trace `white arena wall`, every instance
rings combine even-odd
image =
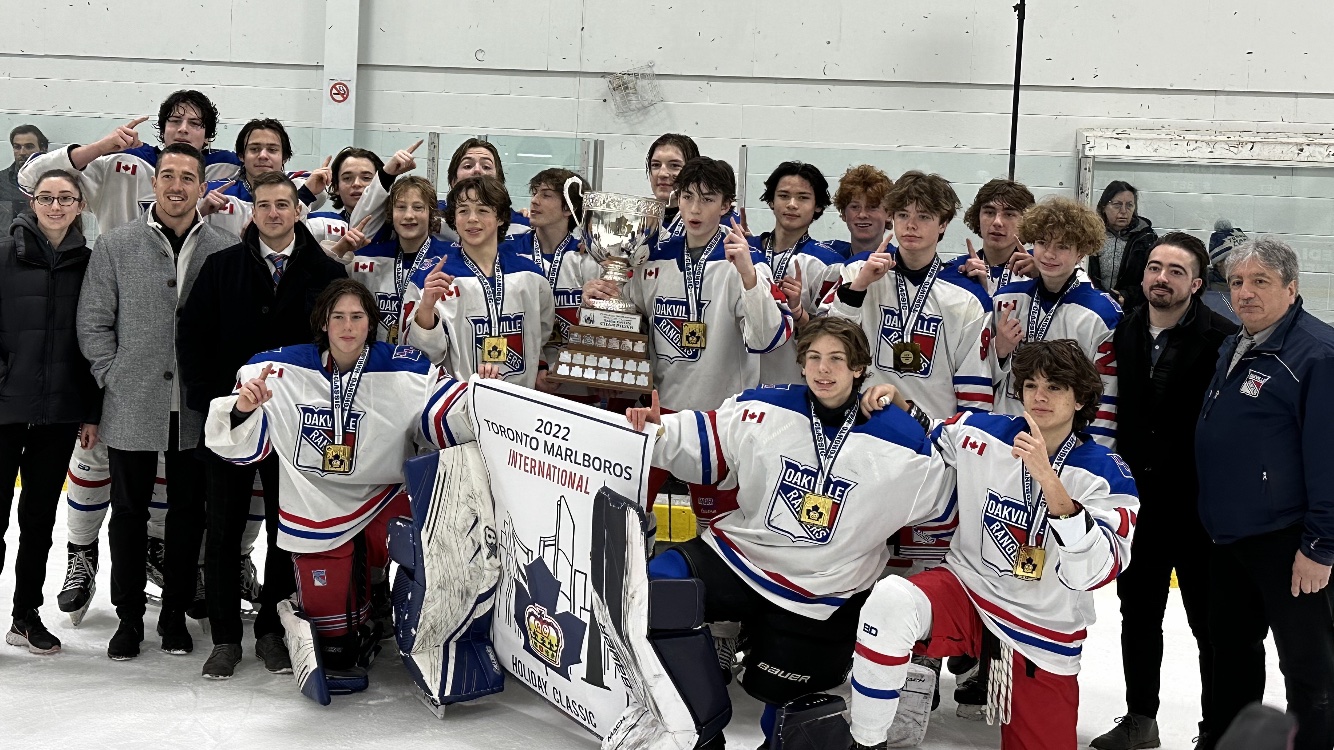
[[[387,154],[429,131],[441,131],[444,151],[465,135],[601,139],[605,145],[603,188],[642,193],[644,149],[662,131],[689,132],[707,154],[735,163],[740,145],[750,147],[748,206],[753,230],[767,227],[757,184],[784,157],[813,161],[834,180],[848,164],[870,161],[894,175],[912,167],[940,172],[954,182],[966,206],[979,184],[1006,171],[1016,22],[1008,0],[940,0],[930,3],[839,0],[817,3],[790,0],[547,0],[189,0],[168,6],[121,0],[96,4],[30,0],[2,0],[6,31],[0,38],[0,128],[34,121],[58,144],[91,141],[124,120],[151,113],[174,88],[199,87],[218,103],[224,122],[218,145],[229,146],[239,125],[253,116],[274,116],[290,126],[297,154],[290,166],[309,168],[338,145],[355,142]],[[1075,132],[1084,128],[1171,128],[1330,134],[1334,116],[1334,49],[1328,43],[1334,5],[1322,0],[1288,0],[1280,12],[1237,0],[1134,0],[1093,4],[1044,1],[1028,5],[1017,177],[1040,194],[1072,194],[1079,174]],[[1124,175],[1143,187],[1142,212],[1161,226],[1205,234],[1223,214],[1245,229],[1293,236],[1302,247],[1304,296],[1316,310],[1330,310],[1330,276],[1334,265],[1334,184],[1324,169],[1249,171],[1126,166],[1098,174],[1098,182]],[[654,62],[664,101],[628,118],[614,114],[603,75]],[[348,103],[334,106],[325,93],[330,79],[349,80],[353,94]],[[961,250],[967,231],[957,224],[945,240],[951,251]],[[815,235],[843,237],[842,226],[826,217]],[[517,178],[533,173],[511,167],[511,191],[524,193]]]

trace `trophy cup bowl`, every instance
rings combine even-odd
[[[653,387],[652,367],[649,358],[649,336],[641,332],[644,317],[635,306],[620,295],[621,287],[631,278],[632,268],[641,266],[647,261],[665,213],[665,203],[650,198],[603,192],[582,193],[581,237],[584,250],[604,267],[601,279],[614,285],[615,293],[606,299],[584,299],[579,311],[578,325],[568,326],[564,334],[566,341],[547,375],[549,381],[620,392],[649,393]],[[570,188],[580,180],[576,177],[567,181],[562,191],[571,213],[575,214]]]
[[[651,250],[651,242],[662,225],[666,204],[655,199],[607,192],[589,192],[582,195],[583,211],[580,223],[582,240],[586,251],[605,268],[602,279],[616,285],[618,293],[609,299],[585,299],[584,306],[592,309],[625,314],[635,314],[639,312],[634,305],[619,295],[620,287],[631,278],[631,268],[643,265],[647,260]]]

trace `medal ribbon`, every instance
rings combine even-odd
[[[916,322],[928,299],[930,290],[943,266],[938,255],[933,258],[927,275],[910,303],[908,295],[906,278],[900,273],[895,274],[902,328],[900,332],[890,332],[890,343],[894,344],[903,341],[911,341]]]
[[[773,232],[765,235],[763,250],[767,261],[771,268],[774,280],[779,281],[785,277],[786,271],[792,259],[797,253],[797,249],[810,239],[809,234],[804,232],[802,236],[789,248],[781,254],[775,254],[773,247]],[[779,256],[778,264],[775,263],[775,255]]]
[[[487,304],[490,336],[498,336],[500,315],[503,306],[504,296],[504,277],[501,267],[499,250],[494,261],[493,277],[489,280],[480,269],[466,253],[461,253],[461,257],[468,268],[478,279],[481,284]]]
[[[1040,341],[1045,340],[1047,332],[1056,312],[1063,302],[1065,297],[1077,283],[1077,273],[1073,273],[1063,287],[1060,294],[1050,310],[1046,315],[1042,317],[1039,286],[1035,285],[1030,305],[1030,310],[1027,323],[1025,341]],[[1036,284],[1041,285],[1040,278]]]
[[[825,487],[828,476],[855,423],[859,408],[855,403],[848,409],[843,423],[836,434],[834,440],[830,442],[824,432],[823,425],[816,413],[812,395],[809,409],[814,443],[817,457],[818,471],[815,488],[818,494],[825,494]]]
[[[545,263],[536,231],[532,233],[532,257],[539,268],[546,268],[547,280],[554,294],[558,283],[559,274],[566,250],[574,238],[574,234],[567,234],[557,246],[554,251],[549,266]]]
[[[1026,465],[1021,463],[1021,471],[1024,500],[1030,511],[1030,518],[1027,528],[1028,546],[1041,547],[1045,534],[1048,519],[1047,506],[1041,500],[1041,486],[1037,488],[1035,498],[1034,483]],[[1073,430],[1058,450],[1051,464],[1055,472],[1059,475],[1070,453],[1076,445],[1077,440]]]
[[[343,390],[341,374],[331,351],[329,356],[332,421],[335,444],[343,445],[346,431],[350,425],[351,409],[370,351],[370,345],[365,345],[349,375],[346,390]]]
[[[688,312],[691,316],[691,322],[701,322],[703,315],[702,287],[705,269],[707,265],[708,259],[726,234],[720,226],[713,238],[701,253],[699,262],[695,263],[688,247],[683,243],[684,278]]]

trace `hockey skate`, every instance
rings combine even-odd
[[[87,546],[69,543],[67,554],[67,571],[65,580],[57,597],[58,606],[61,611],[69,614],[71,624],[76,627],[80,625],[90,605],[96,589],[95,579],[98,569],[98,548],[96,543]]]
[[[249,554],[243,554],[240,560],[241,613],[243,617],[248,616],[255,616],[259,605],[263,587],[259,581],[256,568]]]
[[[165,550],[165,540],[150,536],[147,539],[146,570],[146,579],[160,590],[164,588]]]

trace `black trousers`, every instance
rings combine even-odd
[[[1266,680],[1264,640],[1268,631],[1272,629],[1286,688],[1288,709],[1299,721],[1295,750],[1329,750],[1334,744],[1334,616],[1331,608],[1334,602],[1329,586],[1317,593],[1291,596],[1292,566],[1304,527],[1300,525],[1215,546],[1211,560],[1209,626],[1217,664],[1226,666],[1214,672],[1214,720],[1208,732],[1218,738],[1245,705],[1262,699]]]
[[[243,535],[247,523],[255,474],[259,474],[263,486],[267,543],[261,600],[254,628],[256,638],[269,633],[283,634],[283,628],[277,614],[276,604],[292,595],[295,590],[292,554],[277,548],[278,514],[279,457],[274,453],[256,464],[244,466],[234,465],[209,452],[204,460],[207,485],[208,526],[205,550],[207,604],[213,644],[241,644],[243,628],[239,612],[239,564]]]
[[[13,600],[13,616],[18,617],[42,605],[47,560],[52,541],[52,535],[66,471],[77,437],[80,424],[40,425],[14,424],[0,425],[0,571],[3,571],[6,549],[4,539],[10,518],[16,477],[21,475],[22,485],[18,510],[19,541],[15,564],[16,583]]]
[[[121,620],[142,620],[145,612],[146,555],[148,510],[153,493],[157,469],[157,451],[128,451],[108,447],[111,482],[111,517],[107,527],[111,559],[111,600]],[[186,610],[195,598],[197,566],[205,525],[205,487],[202,463],[192,450],[177,450],[179,428],[178,413],[171,414],[169,445],[174,447],[164,452],[168,507],[165,523],[165,556],[163,613]]]
[[[1185,509],[1155,507],[1154,497],[1143,497],[1133,542],[1130,565],[1118,578],[1117,585],[1122,621],[1121,643],[1128,712],[1156,718],[1160,703],[1161,667],[1164,650],[1163,622],[1169,593],[1171,572],[1175,568],[1189,627],[1197,643],[1202,688],[1201,703],[1203,719],[1207,727],[1211,715],[1214,656],[1208,629],[1209,586],[1208,565],[1211,543],[1200,521],[1193,502]]]

